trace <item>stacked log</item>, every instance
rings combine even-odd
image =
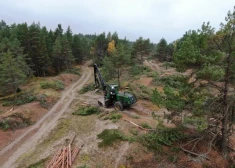
[[[72,149],[71,145],[70,143],[67,147],[63,147],[57,151],[48,165],[47,168],[70,168],[72,165],[78,154],[83,146],[79,147],[78,146],[73,148]]]

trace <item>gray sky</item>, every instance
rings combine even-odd
[[[126,37],[129,39],[134,41],[139,37],[149,38],[154,42],[158,42],[163,37],[169,42],[181,37],[188,29],[199,29],[203,22],[209,21],[213,27],[218,28],[220,23],[223,22],[228,10],[232,10],[235,4],[235,0],[0,0],[0,19],[4,20],[9,24],[26,22],[30,24],[33,22],[40,22],[41,26],[45,26],[50,29],[55,29],[58,23],[61,23],[64,30],[66,30],[68,25],[71,26],[73,33],[98,34],[110,31],[112,32],[117,31],[120,38]]]

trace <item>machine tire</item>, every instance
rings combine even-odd
[[[123,111],[123,106],[121,102],[119,101],[118,101],[114,103],[114,106],[115,110],[119,111]]]

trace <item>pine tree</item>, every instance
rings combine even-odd
[[[72,52],[74,56],[76,62],[78,63],[82,63],[84,55],[83,49],[82,42],[79,37],[78,35],[74,35],[72,45]]]
[[[34,23],[29,26],[29,43],[30,49],[28,55],[30,61],[30,65],[36,76],[41,76],[40,69],[41,68],[39,64],[40,52],[39,46],[40,44],[40,25]]]
[[[161,61],[166,61],[167,59],[168,54],[167,51],[167,41],[163,38],[162,38],[157,45],[156,55],[160,62]]]
[[[61,23],[60,25],[59,23],[56,29],[55,28],[54,37],[54,42],[57,38],[58,37],[60,36],[60,38],[63,34],[63,31]]]
[[[112,40],[116,41],[115,42],[115,48],[117,46],[119,42],[119,38],[117,32],[115,31],[112,35]]]
[[[61,52],[63,60],[63,63],[66,69],[67,69],[71,68],[72,64],[74,61],[74,56],[72,54],[72,50],[69,42],[67,38],[67,36],[62,36],[61,43],[62,47],[63,45]]]
[[[16,57],[14,56],[13,55],[9,49],[8,52],[1,54],[0,61],[0,72],[1,70],[0,77],[0,88],[3,93],[9,92],[13,92],[15,96],[18,88],[24,81],[26,77],[25,69],[23,68],[27,67],[26,63],[25,63],[23,55],[17,55]]]
[[[53,50],[52,54],[53,58],[53,63],[55,70],[56,68],[57,73],[62,71],[63,69],[62,59],[62,55],[61,50],[62,52],[61,38],[62,37],[58,36],[55,41],[54,45],[53,46]]]
[[[65,34],[67,37],[68,42],[69,41],[70,46],[72,46],[72,43],[73,37],[72,31],[69,25],[65,33]]]
[[[39,49],[39,57],[38,59],[40,68],[39,72],[40,70],[40,76],[44,76],[44,77],[46,76],[46,72],[49,67],[51,64],[49,56],[49,53],[46,46],[46,41],[48,37],[48,33],[46,29],[47,28],[43,28],[41,31],[40,35],[39,46],[38,45]]]
[[[144,40],[141,36],[140,38],[135,41],[137,42],[134,42],[132,52],[132,57],[136,59],[140,62],[143,62],[143,56],[148,55],[150,52],[150,40],[148,39]]]
[[[70,68],[74,60],[74,57],[73,57],[71,48],[66,36],[61,36],[63,37],[58,36],[53,47],[53,62],[54,66],[57,71],[57,72],[61,72],[62,70]]]
[[[116,50],[109,55],[111,56],[106,56],[103,61],[104,67],[104,74],[106,78],[107,79],[111,79],[115,78],[118,80],[118,84],[120,87],[120,79],[122,72],[123,68],[130,63],[131,58],[131,54],[130,51],[124,44],[120,43],[119,44]]]
[[[91,53],[93,56],[94,63],[95,62],[97,62],[95,63],[100,64],[106,53],[108,46],[108,42],[106,38],[105,37],[105,33],[100,34],[99,37],[98,35],[94,41],[94,43],[91,49]]]

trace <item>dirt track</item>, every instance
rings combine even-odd
[[[37,123],[32,126],[25,132],[19,137],[0,151],[0,166],[1,164],[3,168],[12,168],[16,167],[15,163],[19,157],[29,150],[35,148],[36,144],[45,136],[55,127],[57,122],[65,111],[67,110],[71,103],[76,97],[76,95],[77,91],[81,89],[91,76],[92,72],[87,66],[83,66],[83,72],[81,78],[66,90],[63,92],[61,97],[59,101],[54,105],[52,109],[47,112]]]

